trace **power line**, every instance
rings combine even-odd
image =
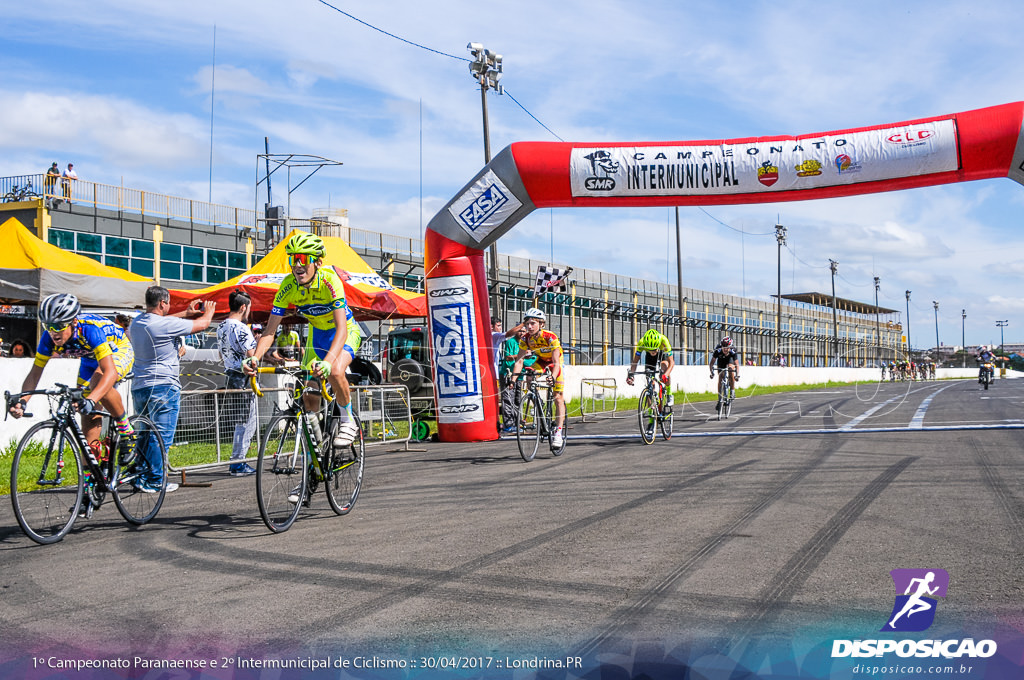
[[[317,0],[322,4],[370,29],[414,47],[439,55],[469,63],[471,60],[465,57],[450,54],[415,42],[402,37],[371,24],[323,0]],[[505,89],[504,93],[538,124],[560,141],[565,141],[535,116]]]

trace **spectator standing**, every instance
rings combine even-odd
[[[44,179],[45,197],[51,201],[55,197],[56,183],[61,174],[57,162],[53,162],[49,169],[47,171]]]
[[[67,167],[63,174],[62,181],[62,188],[64,200],[71,204],[72,186],[72,181],[76,181],[78,177],[75,171],[72,163],[68,163]]]
[[[217,328],[218,345],[226,375],[226,389],[246,391],[229,393],[225,400],[225,410],[230,418],[241,418],[242,422],[235,424],[229,473],[233,476],[245,476],[255,474],[255,470],[245,462],[251,441],[256,431],[256,413],[254,395],[247,389],[248,378],[241,369],[243,360],[254,355],[257,344],[253,333],[246,324],[251,310],[251,297],[246,293],[237,289],[229,295],[229,315]]]
[[[174,339],[204,330],[210,325],[216,306],[215,302],[193,300],[186,310],[170,315],[170,292],[161,286],[150,286],[145,293],[146,312],[136,317],[130,324],[129,333],[136,356],[132,393],[136,411],[152,420],[169,450],[173,443],[179,414],[181,389],[179,355]],[[150,470],[163,470],[162,461],[150,461]],[[168,482],[166,488],[168,492],[178,489],[178,484]],[[161,479],[144,480],[153,485],[160,485]]]
[[[498,368],[499,384],[501,388],[502,433],[512,433],[516,430],[517,412],[521,394],[517,389],[516,381],[512,375],[518,353],[520,348],[519,343],[526,333],[525,326],[521,323],[509,330],[513,334],[504,340],[500,347],[501,355]],[[529,356],[524,359],[523,369],[531,367],[535,360],[535,356]]]

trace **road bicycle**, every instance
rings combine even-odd
[[[564,452],[566,441],[564,435],[560,445],[556,447],[553,442],[554,432],[554,408],[555,404],[552,377],[547,367],[541,375],[531,370],[511,375],[512,380],[522,380],[521,386],[517,386],[519,402],[517,412],[516,433],[518,448],[524,461],[529,462],[535,458],[542,438],[547,438],[552,455],[559,456]],[[546,389],[546,397],[541,397],[540,389]]]
[[[674,416],[672,406],[667,403],[668,398],[662,378],[662,372],[660,368],[656,370],[648,369],[630,372],[629,376],[640,375],[646,376],[646,383],[638,401],[637,414],[642,439],[645,444],[654,443],[656,427],[660,427],[662,436],[666,441],[670,439],[673,433]]]
[[[727,418],[731,415],[732,404],[735,398],[735,394],[734,389],[730,388],[728,376],[729,371],[727,366],[724,368],[716,366],[713,370],[718,371],[718,400],[716,405],[717,419],[720,420]]]
[[[150,419],[137,415],[129,418],[137,437],[134,450],[125,451],[110,414],[101,410],[93,412],[103,418],[106,435],[99,441],[88,444],[72,405],[83,398],[83,389],[57,384],[54,388],[4,395],[8,410],[23,397],[40,394],[49,397],[50,418],[32,426],[21,439],[15,451],[11,471],[11,500],[18,523],[29,538],[40,544],[55,544],[66,535],[79,517],[90,518],[101,505],[109,492],[122,516],[131,524],[142,525],[152,520],[160,510],[165,497],[167,478],[167,453],[162,437]],[[162,460],[161,481],[158,488],[143,484],[150,459]],[[160,453],[151,457],[151,447],[156,447]]]
[[[29,200],[33,198],[39,198],[39,194],[34,189],[30,179],[25,186],[13,185],[12,189],[3,198],[3,202],[19,202]]]
[[[306,369],[297,364],[281,367],[260,367],[257,373],[273,373],[287,375],[293,380],[286,407],[280,411],[275,405],[275,413],[268,424],[260,446],[256,469],[257,502],[263,522],[274,533],[286,532],[295,521],[302,507],[310,507],[313,494],[322,483],[331,509],[338,515],[348,514],[357,500],[363,478],[365,459],[364,435],[356,413],[351,414],[357,427],[356,439],[347,448],[334,450],[333,439],[340,424],[339,407],[324,380],[316,387],[306,386]],[[306,409],[303,397],[308,394],[321,396],[321,406],[316,412]],[[258,397],[263,394],[254,375],[250,384]]]

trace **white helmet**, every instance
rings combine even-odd
[[[535,318],[542,322],[546,322],[546,316],[544,312],[539,309],[534,307],[527,310],[524,315],[524,320],[531,318]]]
[[[65,326],[77,317],[81,310],[80,303],[76,296],[66,293],[57,293],[46,297],[39,305],[38,316],[41,322],[46,325],[60,325]]]

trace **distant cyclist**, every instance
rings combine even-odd
[[[734,393],[735,387],[735,383],[739,378],[738,370],[739,362],[739,355],[734,346],[730,337],[726,336],[719,343],[713,352],[708,366],[713,379],[715,367],[728,370],[728,375],[730,391]]]
[[[990,370],[986,365],[994,365],[996,355],[990,350],[983,346],[979,346],[976,360],[979,364],[979,383],[984,382],[985,373]]]
[[[352,413],[350,389],[345,373],[361,343],[360,330],[347,303],[342,282],[332,267],[322,265],[327,249],[322,239],[314,234],[300,231],[291,237],[285,247],[291,272],[283,281],[275,297],[269,319],[258,342],[254,355],[243,362],[243,369],[247,375],[255,375],[258,363],[274,343],[277,329],[290,307],[310,321],[312,328],[307,341],[306,351],[303,361],[316,379],[326,378],[332,387],[340,408],[340,424],[332,444],[338,449],[350,445],[358,432]],[[313,410],[319,408],[319,395],[305,395],[306,407]]]
[[[83,433],[90,444],[100,441],[102,419],[94,413],[97,401],[110,413],[117,430],[122,436],[122,458],[130,458],[135,441],[134,429],[129,421],[121,396],[113,386],[130,372],[134,364],[134,351],[123,328],[102,316],[81,312],[81,304],[75,295],[59,293],[46,297],[39,306],[38,317],[46,332],[40,340],[34,363],[22,385],[21,392],[35,390],[45,367],[51,358],[81,358],[77,386],[85,388],[83,397],[74,404],[81,415]],[[28,398],[24,398],[9,409],[15,418],[21,418],[26,410]]]
[[[666,392],[666,407],[672,407],[671,374],[675,364],[669,339],[663,334],[652,328],[647,331],[636,345],[626,380],[627,385],[634,385],[634,378],[632,374],[636,369],[642,354],[644,358],[645,368],[649,371],[654,371],[660,368],[662,373],[661,380]]]
[[[544,312],[536,308],[530,308],[525,312],[524,319],[526,333],[519,341],[520,350],[516,358],[513,373],[519,374],[523,369],[523,363],[528,354],[533,353],[536,357],[533,370],[549,368],[552,376],[552,391],[555,403],[555,428],[551,442],[553,447],[560,448],[564,441],[563,429],[565,412],[564,391],[564,377],[561,345],[556,334],[543,328],[547,320]]]

